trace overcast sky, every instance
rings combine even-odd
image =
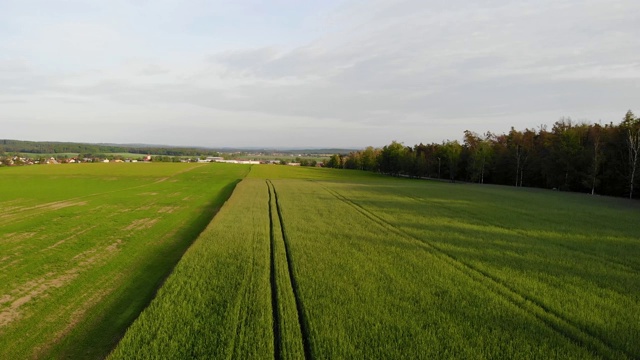
[[[353,147],[382,146],[396,140],[408,145],[461,139],[463,130],[499,132],[550,125],[562,117],[591,122],[619,123],[629,108],[640,114],[640,0],[537,0],[533,1],[481,0],[250,1],[166,0],[0,0],[0,137],[9,139],[211,146]]]

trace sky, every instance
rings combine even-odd
[[[565,117],[584,122],[619,123],[629,108],[640,115],[640,1],[634,0],[377,0],[269,1],[245,0],[0,0],[0,139],[151,144],[216,147],[328,147],[357,148],[386,145],[393,140],[409,145],[462,139],[464,131],[503,133],[511,129],[538,129]]]

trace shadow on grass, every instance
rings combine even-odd
[[[176,240],[171,246],[155,250],[153,254],[140,258],[141,263],[136,269],[136,273],[130,275],[130,280],[123,286],[117,289],[93,310],[93,315],[89,315],[43,358],[90,359],[103,359],[112,351],[123,336],[129,326],[136,320],[139,315],[151,302],[159,289],[190,246],[211,221],[222,205],[230,196],[241,179],[238,179],[221,189],[217,196],[207,204],[201,214],[183,227],[176,235]]]

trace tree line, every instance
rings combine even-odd
[[[569,118],[561,118],[549,128],[543,125],[538,129],[515,130],[513,126],[508,133],[498,134],[489,132],[478,134],[468,130],[464,132],[463,141],[451,140],[436,143],[407,146],[395,141],[381,148],[368,147],[364,150],[351,152],[347,154],[335,154],[325,163],[325,167],[367,170],[397,176],[422,177],[471,182],[545,188],[614,196],[639,197],[633,192],[637,183],[640,152],[640,120],[630,109],[619,124],[610,123],[604,125],[573,121]]]
[[[148,154],[168,156],[198,156],[202,155],[213,156],[219,156],[219,152],[215,150],[200,148],[166,147],[144,146],[111,145],[103,144],[93,144],[62,142],[43,142],[12,140],[4,139],[0,141],[0,154],[8,153],[43,154],[52,154],[75,153],[91,156],[108,153],[121,153]]]

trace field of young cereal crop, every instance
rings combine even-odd
[[[129,325],[154,296],[155,290],[233,190],[234,186],[250,169],[245,166],[216,164],[79,164],[6,168],[0,169],[0,252],[0,359],[36,358],[103,358],[113,347]]]
[[[277,358],[517,358],[631,359],[640,357],[637,335],[640,331],[640,205],[624,200],[548,191],[398,179],[350,171],[269,166],[255,166],[218,215],[189,250],[152,303],[129,330],[110,358],[198,357]]]

